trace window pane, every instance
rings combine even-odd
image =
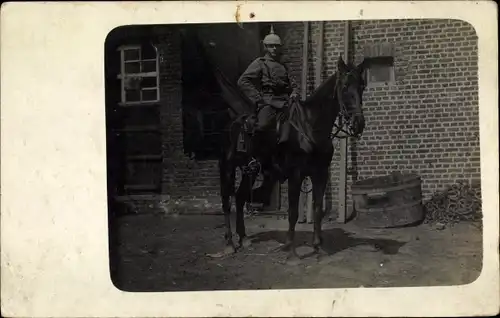
[[[125,61],[134,60],[139,60],[140,58],[140,50],[138,49],[129,49],[124,51],[124,59]]]
[[[140,101],[140,90],[126,90],[125,95],[126,93],[126,102],[131,102]]]
[[[378,65],[374,65],[370,67],[369,75],[370,73],[370,81],[375,82],[389,82],[391,79],[391,67]]]
[[[142,62],[142,68],[143,66],[142,72],[156,72],[156,60],[152,61],[148,61]]]
[[[142,87],[145,88],[155,88],[157,85],[157,78],[155,77],[143,77],[142,82]]]
[[[145,101],[153,101],[157,99],[157,91],[156,89],[154,90],[143,90],[142,93],[142,100]]]
[[[140,62],[132,62],[130,63],[125,63],[125,73],[127,74],[136,73],[140,73]]]
[[[141,88],[141,86],[142,78],[138,77],[129,77],[124,79],[124,83],[125,89],[130,90],[137,90]]]
[[[150,44],[144,44],[142,48],[142,59],[156,59],[156,49]]]

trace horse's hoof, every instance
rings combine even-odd
[[[244,238],[242,238],[239,243],[240,245],[240,247],[245,248],[249,248],[252,244],[252,243],[251,239],[250,239],[246,237]]]
[[[230,245],[228,247],[227,245],[223,251],[211,254],[207,254],[208,257],[215,258],[222,258],[236,253],[236,250],[234,246]]]
[[[288,243],[281,245],[271,251],[275,252],[290,251],[290,249],[292,245],[291,243]]]
[[[301,264],[301,258],[295,253],[293,252],[289,254],[286,260],[286,264],[292,266],[296,266]]]

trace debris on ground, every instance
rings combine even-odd
[[[467,182],[461,181],[436,194],[428,201],[424,205],[426,212],[424,223],[436,225],[436,229],[442,229],[446,226],[455,224],[462,221],[469,221],[473,222],[480,221],[482,218],[480,185],[471,186]]]
[[[441,223],[442,222],[437,222],[435,225],[435,229],[438,230],[443,230],[445,228],[445,224]]]

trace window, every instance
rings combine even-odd
[[[125,105],[132,104],[136,104],[159,101],[159,70],[158,53],[156,47],[149,45],[133,45],[123,46],[118,49],[120,56],[121,66],[118,78],[121,82],[121,103]]]
[[[369,67],[366,74],[367,78],[367,85],[374,84],[389,84],[395,82],[394,65],[394,57],[376,57],[369,59]]]
[[[394,46],[390,43],[378,43],[365,47],[365,59],[369,62],[369,66],[366,71],[366,82],[368,86],[377,86],[393,84],[395,81],[394,52]]]

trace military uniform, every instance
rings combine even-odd
[[[264,39],[263,43],[267,52],[264,56],[258,58],[252,62],[238,80],[238,85],[241,90],[256,106],[257,116],[252,143],[252,151],[254,158],[248,165],[252,168],[258,160],[261,164],[271,163],[277,171],[281,174],[280,180],[284,181],[284,175],[279,166],[279,162],[283,160],[281,150],[276,153],[271,149],[275,149],[276,143],[275,132],[277,120],[282,121],[287,114],[289,106],[289,100],[291,95],[298,95],[298,86],[290,75],[286,66],[277,55],[276,48],[282,46],[281,39],[274,32],[272,26],[270,32]],[[281,137],[288,135],[289,125],[285,120]],[[284,139],[280,139],[280,145]]]
[[[276,128],[276,120],[281,118],[287,110],[289,105],[289,96],[293,93],[298,94],[298,87],[295,81],[290,77],[286,65],[280,62],[275,60],[267,54],[263,57],[260,57],[252,62],[238,80],[238,84],[241,89],[257,107],[257,114],[258,120],[256,126],[256,131],[264,131]]]

